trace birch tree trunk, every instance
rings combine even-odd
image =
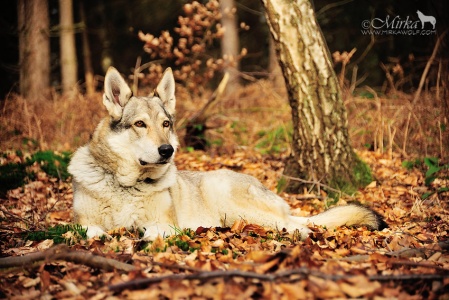
[[[267,21],[274,40],[278,59],[285,79],[290,105],[292,109],[292,119],[294,128],[292,146],[293,152],[286,166],[284,174],[292,177],[324,183],[332,186],[341,188],[349,185],[353,187],[368,183],[371,178],[369,170],[356,156],[350,143],[347,127],[347,117],[338,81],[333,69],[328,49],[316,20],[313,9],[309,0],[288,1],[284,0],[262,0],[265,10]],[[287,190],[291,192],[302,191],[303,183],[289,180]]]
[[[33,1],[23,0],[18,0],[18,20],[19,42],[20,89],[20,92],[23,97],[32,100],[46,96],[50,86],[50,49],[49,26],[49,19],[48,4],[47,0],[37,0]]]
[[[74,31],[73,14],[73,5],[72,0],[59,0],[60,18],[60,42],[61,64],[61,77],[63,92],[66,93],[72,91],[77,86],[77,62]]]

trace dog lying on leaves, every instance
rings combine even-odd
[[[224,221],[229,225],[242,218],[248,222],[276,229],[284,228],[290,232],[298,230],[304,240],[310,231],[306,224],[324,225],[329,228],[344,225],[365,225],[373,229],[380,229],[384,224],[381,218],[373,211],[362,206],[352,205],[338,206],[312,217],[300,217],[291,215],[289,205],[280,197],[269,190],[253,177],[228,170],[221,170],[205,172],[178,171],[174,163],[174,157],[179,144],[174,126],[175,104],[175,82],[171,69],[167,69],[153,93],[147,97],[133,97],[131,90],[117,70],[111,67],[106,74],[103,103],[110,115],[100,122],[88,144],[78,149],[72,157],[69,170],[73,177],[74,201],[73,205],[75,221],[87,228],[88,237],[106,235],[106,231],[119,227],[143,229],[145,240],[154,240],[158,235],[167,236],[174,232],[174,228],[222,227]]]

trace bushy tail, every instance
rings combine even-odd
[[[328,228],[332,228],[345,225],[346,226],[360,226],[364,225],[373,230],[381,230],[387,227],[387,225],[380,214],[364,206],[350,204],[352,205],[337,206],[317,215],[310,217],[293,217],[298,221],[304,224],[311,224],[325,226]]]

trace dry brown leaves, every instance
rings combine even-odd
[[[74,299],[124,299],[311,299],[356,298],[397,299],[441,299],[449,297],[448,194],[436,194],[423,201],[421,195],[429,189],[424,185],[422,172],[404,169],[398,156],[391,158],[372,152],[360,152],[360,156],[371,166],[376,180],[353,197],[343,197],[338,204],[356,200],[372,207],[385,216],[390,228],[374,233],[364,228],[341,228],[331,231],[316,227],[310,237],[302,242],[293,234],[240,221],[228,228],[195,228],[164,240],[160,239],[148,245],[140,241],[135,233],[120,228],[111,233],[114,237],[111,241],[95,239],[82,240],[69,247],[54,246],[50,239],[38,242],[24,241],[22,233],[28,231],[71,222],[72,193],[70,184],[41,175],[36,181],[9,192],[0,205],[0,249],[1,253],[0,298],[23,299],[41,298]],[[253,175],[274,190],[283,169],[282,158],[266,157],[250,151],[222,157],[210,157],[201,152],[180,153],[177,158],[180,169],[204,170],[227,168]],[[298,195],[282,194],[293,208],[294,213],[304,215],[317,213],[325,209],[325,201],[317,199],[298,200]],[[28,259],[17,267],[4,267],[4,259]],[[41,254],[40,258],[28,256]]]

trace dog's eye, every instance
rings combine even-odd
[[[146,127],[146,124],[142,121],[138,120],[140,121],[137,121],[133,124],[137,127],[144,128]]]
[[[170,126],[170,122],[167,120],[165,120],[162,125],[164,126],[162,127],[169,127]]]

